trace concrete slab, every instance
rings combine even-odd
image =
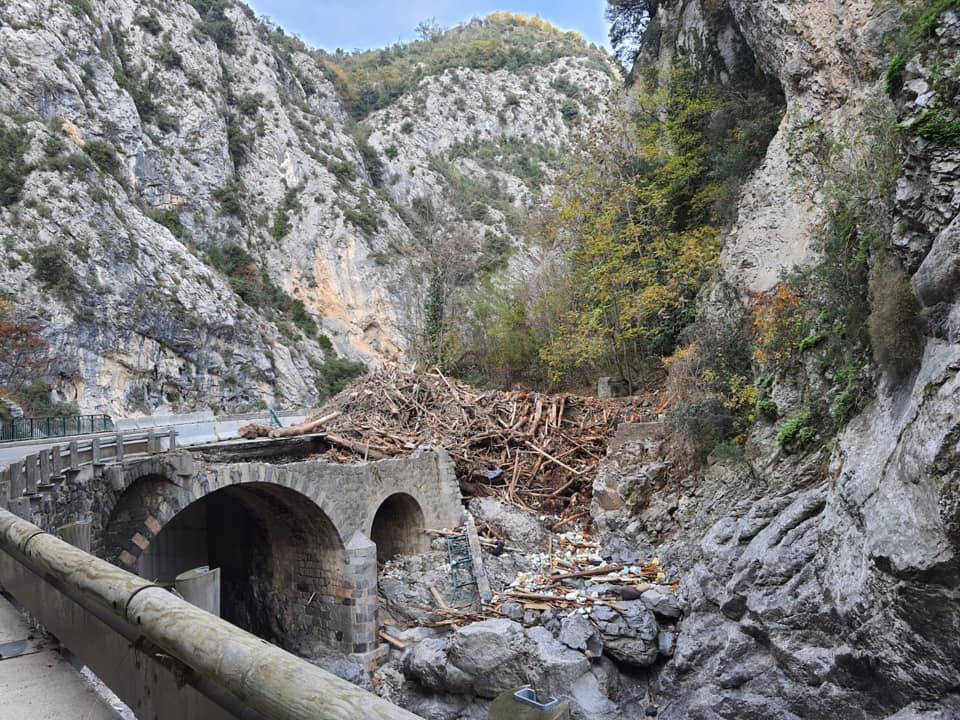
[[[120,717],[70,663],[45,642],[40,641],[38,651],[0,661],[0,720],[66,720],[116,720]],[[25,620],[6,598],[0,596],[0,644],[24,639],[34,634]]]

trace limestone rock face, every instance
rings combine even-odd
[[[881,38],[897,21],[897,10],[872,0],[809,2],[790,0],[782,2],[752,2],[748,0],[728,0],[737,25],[765,71],[779,79],[786,96],[787,110],[778,133],[771,143],[762,166],[743,190],[738,220],[723,251],[722,260],[727,279],[745,292],[766,292],[778,282],[781,272],[811,259],[811,244],[825,218],[820,195],[825,147],[853,136],[862,129],[864,104],[882,70],[879,48]]]
[[[960,659],[960,470],[960,379],[960,284],[957,273],[958,172],[960,151],[952,144],[904,131],[895,203],[896,224],[887,246],[912,276],[928,324],[922,361],[912,376],[900,382],[878,376],[877,394],[847,427],[832,450],[804,456],[782,454],[770,427],[760,423],[747,445],[747,460],[711,464],[698,484],[658,476],[658,448],[637,425],[629,442],[613,447],[598,471],[592,509],[596,531],[608,548],[624,542],[643,552],[654,552],[681,577],[676,639],[672,658],[652,670],[661,719],[759,720],[770,718],[939,718],[957,715]],[[825,213],[821,195],[824,144],[855,137],[865,121],[867,98],[883,91],[885,64],[878,41],[897,19],[897,8],[881,2],[730,1],[716,4],[733,14],[734,25],[764,68],[782,83],[788,103],[787,115],[762,164],[744,190],[737,222],[723,253],[723,279],[744,293],[771,290],[783,270],[805,261]],[[944,11],[923,53],[904,58],[903,89],[896,93],[897,120],[908,129],[932,109],[957,107],[956,58],[960,40],[960,12]],[[703,32],[716,35],[728,26],[727,18],[692,11],[694,2],[660,2],[660,21],[680,23],[680,36],[692,31],[681,19],[704,17]],[[662,49],[651,57],[659,63],[670,53]]]
[[[519,219],[546,198],[551,181],[576,138],[588,131],[590,117],[603,117],[616,74],[598,51],[572,42],[570,56],[513,71],[452,68],[427,76],[394,103],[359,121],[349,118],[321,57],[255,17],[245,5],[227,5],[222,18],[204,17],[186,0],[147,5],[129,0],[11,0],[0,5],[0,127],[25,134],[23,188],[18,201],[0,206],[0,287],[22,311],[39,319],[57,362],[51,376],[58,398],[76,401],[84,412],[176,411],[202,407],[245,409],[267,404],[302,405],[316,401],[318,369],[335,354],[372,365],[403,358],[420,313],[423,257],[438,250],[439,239],[426,236],[414,211],[431,203],[476,261],[503,262],[519,273],[537,259],[525,240]],[[473,183],[491,188],[486,204],[471,196]],[[380,178],[366,152],[371,146],[385,168]]]

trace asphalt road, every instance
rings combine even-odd
[[[122,419],[116,421],[117,430],[109,433],[99,434],[100,437],[112,437],[119,431],[132,433],[153,430],[159,434],[167,432],[172,428],[177,431],[177,446],[191,446],[237,438],[237,430],[252,421],[269,422],[269,414],[265,413],[254,416],[218,419],[210,413],[195,413],[187,415]],[[98,435],[79,435],[45,440],[35,440],[0,444],[0,468],[14,461],[55,445],[64,445],[73,440],[82,440],[89,439]],[[302,414],[279,414],[284,426],[301,422],[306,416]]]

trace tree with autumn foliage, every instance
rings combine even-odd
[[[50,387],[45,381],[44,377],[49,367],[48,344],[41,334],[42,326],[37,320],[29,316],[11,300],[0,296],[0,397],[15,401],[28,415],[41,416],[78,413],[74,403],[61,403],[52,401]],[[6,404],[0,403],[0,420],[9,420]]]
[[[48,366],[47,350],[48,346],[41,334],[41,326],[36,320],[22,316],[12,301],[0,298],[0,393],[14,398],[19,390],[35,382]]]
[[[717,123],[725,114],[728,100],[717,92],[698,83],[691,72],[680,68],[667,78],[643,77],[632,98],[632,107],[594,137],[588,160],[569,178],[562,198],[561,235],[574,241],[569,256],[572,294],[555,339],[540,351],[552,380],[558,382],[573,369],[586,366],[613,372],[633,384],[644,378],[676,347],[681,332],[695,317],[697,296],[715,268],[721,247],[721,230],[730,202],[724,177],[716,171],[716,133],[735,133],[730,123]]]

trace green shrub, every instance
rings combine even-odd
[[[391,145],[385,149],[385,154],[391,161],[396,159],[399,155],[399,151],[396,145]]]
[[[213,192],[213,196],[220,204],[221,210],[224,214],[236,216],[242,215],[243,201],[245,190],[242,180],[238,179],[234,179],[227,182],[223,187],[218,189]]]
[[[808,335],[801,340],[797,348],[800,353],[803,353],[816,347],[822,343],[827,337],[825,333],[822,332]]]
[[[960,2],[956,0],[928,0],[923,6],[924,10],[919,18],[909,30],[909,38],[915,43],[932,37],[942,14],[949,9],[960,9]]]
[[[236,243],[228,243],[221,246],[212,246],[206,250],[207,259],[213,267],[225,275],[232,276],[245,271],[254,265],[254,260],[248,252]]]
[[[115,70],[114,79],[118,86],[127,91],[134,103],[142,121],[149,122],[153,120],[157,112],[157,107],[153,99],[152,88],[153,80],[144,83],[134,77],[127,74],[125,62],[121,59],[121,67]]]
[[[248,159],[252,151],[254,142],[254,137],[249,133],[244,132],[233,119],[228,118],[227,132],[228,146],[228,152],[236,168],[242,166]]]
[[[485,221],[488,217],[488,209],[486,205],[481,202],[475,202],[470,207],[470,218],[475,221]]]
[[[316,369],[317,373],[316,386],[318,393],[325,396],[332,396],[338,393],[353,379],[365,373],[367,369],[363,363],[353,361],[340,357],[331,357]]]
[[[59,172],[65,172],[69,171],[78,177],[83,177],[85,173],[93,167],[93,164],[87,156],[82,153],[71,153],[68,155],[61,155],[56,157],[48,158],[44,165],[47,169]]]
[[[154,36],[159,35],[163,28],[158,19],[153,13],[144,15],[140,15],[135,18],[134,23],[148,33]]]
[[[183,237],[183,226],[178,213],[173,207],[155,212],[151,215],[154,221],[168,229],[175,238],[180,239]]]
[[[63,152],[67,147],[65,142],[58,135],[51,135],[45,140],[43,148],[44,154],[48,159],[55,158]]]
[[[84,150],[95,165],[103,172],[114,177],[119,180],[121,179],[121,163],[115,148],[108,143],[97,140],[89,140],[84,146]]]
[[[352,181],[356,178],[356,172],[354,166],[349,162],[345,160],[339,160],[332,158],[327,162],[327,168],[334,176],[339,183],[344,185]]]
[[[570,81],[568,77],[564,75],[557,78],[551,84],[552,88],[562,93],[571,99],[578,99],[581,93],[580,88]]]
[[[0,126],[0,207],[7,207],[19,201],[30,169],[24,158],[29,144],[27,132],[23,128],[6,129]]]
[[[577,123],[580,118],[580,111],[579,106],[575,101],[568,99],[562,103],[560,110],[563,120],[566,124],[571,125]]]
[[[378,231],[380,224],[380,218],[376,209],[364,199],[357,206],[345,209],[344,214],[345,219],[362,231],[365,235],[370,236]]]
[[[799,450],[806,446],[815,437],[817,430],[813,423],[815,419],[812,411],[808,409],[803,409],[790,417],[782,424],[777,436],[777,443],[787,451]]]
[[[264,97],[261,92],[242,94],[236,98],[236,106],[241,114],[248,117],[255,117],[263,104]]]
[[[772,421],[777,419],[779,415],[779,408],[776,402],[772,398],[764,397],[757,402],[757,410],[760,415],[767,419]]]
[[[924,112],[918,119],[904,126],[906,131],[936,144],[947,147],[960,147],[960,121],[951,118],[946,110],[942,108],[934,108]]]
[[[34,276],[42,286],[64,302],[71,300],[75,294],[78,279],[72,265],[63,249],[55,244],[46,244],[35,248],[31,257],[31,263],[34,268]]]
[[[291,212],[298,212],[302,207],[298,199],[299,188],[291,188],[286,191],[283,199],[275,212],[274,222],[271,228],[271,234],[275,239],[279,239],[288,234],[292,226],[291,225],[289,216]]]
[[[89,0],[70,0],[70,6],[75,15],[80,16],[87,16],[91,21],[96,22],[96,17]]]
[[[481,248],[481,254],[477,264],[479,272],[488,274],[493,273],[505,267],[512,249],[510,239],[506,236],[489,230],[485,232]]]
[[[333,351],[333,346],[332,342],[328,336],[324,334],[320,333],[315,338],[318,344],[325,353]]]
[[[230,0],[190,0],[190,4],[196,9],[201,18],[196,26],[199,31],[212,39],[219,49],[228,52],[234,52],[236,48],[237,32],[231,20],[225,16],[225,10],[231,6]]]
[[[906,61],[902,54],[897,53],[891,58],[884,76],[885,83],[885,87],[887,94],[892,96],[897,94],[902,89],[904,78],[904,72],[906,65]]]
[[[362,136],[356,137],[356,143],[359,150],[365,167],[374,187],[382,187],[383,183],[384,165],[375,148]]]
[[[158,47],[154,57],[159,62],[166,67],[171,69],[176,68],[182,68],[182,57],[180,53],[174,49],[171,45],[164,43]]]
[[[307,311],[302,301],[298,299],[292,301],[292,305],[291,316],[294,323],[303,333],[309,337],[317,337],[318,333],[318,326],[312,317]]]
[[[48,384],[41,381],[36,381],[29,385],[16,390],[16,398],[26,415],[33,417],[55,417],[79,415],[79,409],[75,403],[69,402],[54,402],[51,397],[51,388]]]
[[[908,376],[919,364],[924,347],[923,324],[921,318],[921,306],[908,275],[892,257],[886,257],[871,272],[870,313],[868,323],[870,341],[875,361],[892,379],[901,380]]]

